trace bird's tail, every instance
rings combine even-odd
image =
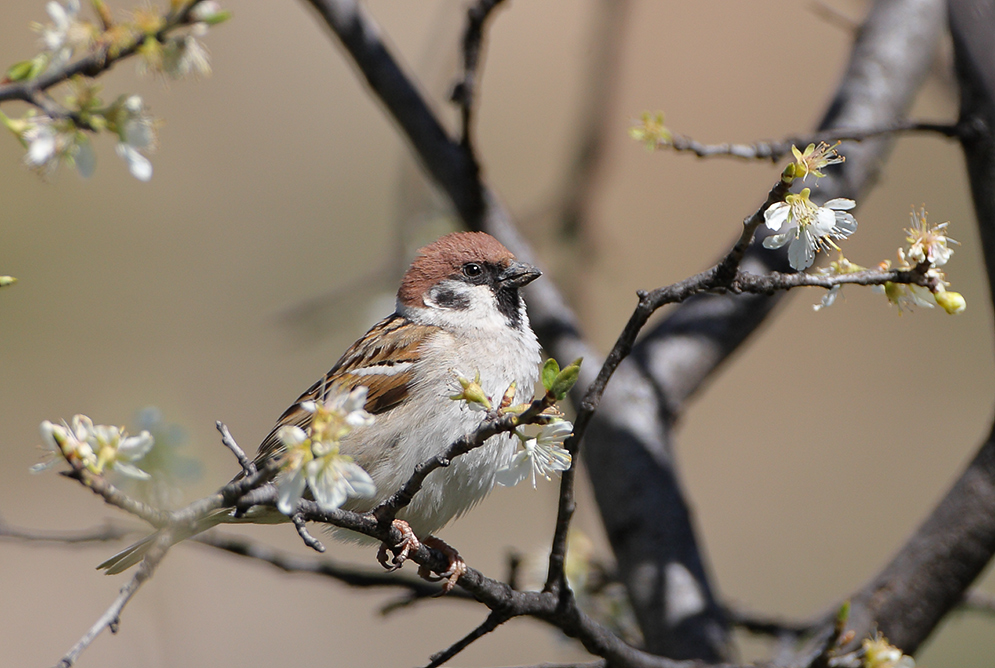
[[[105,570],[108,575],[118,574],[137,564],[142,560],[161,534],[161,530],[146,537],[111,557],[96,567],[101,570]],[[172,545],[208,530],[220,524],[233,521],[231,509],[221,509],[200,519],[191,526],[174,535],[172,539]]]

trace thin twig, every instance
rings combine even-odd
[[[231,434],[227,426],[222,421],[216,421],[216,427],[222,436],[222,443],[232,451],[242,469],[244,475],[253,475],[257,470],[255,462],[247,456],[234,439]]]
[[[109,521],[100,526],[74,531],[46,531],[14,527],[0,520],[0,538],[5,538],[30,542],[72,544],[115,541],[140,532],[135,528],[122,526]]]
[[[810,622],[797,622],[787,621],[779,618],[743,610],[737,607],[725,606],[724,612],[730,623],[752,634],[772,637],[780,639],[789,636],[795,639],[806,635],[812,631],[814,624]]]
[[[483,445],[485,441],[496,434],[510,432],[519,426],[532,423],[545,410],[555,403],[555,398],[547,394],[531,402],[530,407],[520,414],[509,413],[490,421],[484,422],[473,434],[459,439],[451,444],[441,453],[424,461],[417,465],[413,474],[400,489],[378,505],[370,514],[382,524],[387,525],[391,523],[398,512],[409,504],[414,496],[420,489],[426,477],[436,469],[449,466],[454,458]]]
[[[65,115],[65,112],[51,106],[52,102],[41,95],[47,90],[76,76],[96,77],[109,70],[117,63],[135,54],[146,41],[151,40],[163,41],[169,33],[177,28],[191,23],[190,13],[202,0],[191,0],[170,12],[164,19],[162,28],[153,35],[141,34],[111,50],[110,46],[105,46],[86,56],[62,68],[43,74],[33,80],[0,84],[0,103],[11,100],[20,100],[34,105],[51,115]]]
[[[296,513],[291,516],[291,520],[295,526],[298,533],[305,545],[320,553],[325,552],[325,548],[322,543],[313,537],[308,531],[306,525],[306,521],[298,514]]]
[[[808,135],[791,137],[778,141],[760,141],[748,144],[734,143],[706,144],[684,135],[674,134],[671,139],[658,141],[657,148],[692,153],[699,157],[731,157],[748,160],[764,160],[776,162],[790,154],[793,146],[803,148],[809,144],[817,144],[821,142],[850,141],[858,142],[885,135],[904,133],[932,133],[951,138],[958,138],[973,130],[965,123],[946,123],[903,121],[886,126],[861,130],[844,128],[824,130]]]
[[[455,656],[475,641],[494,630],[503,623],[508,620],[508,617],[500,611],[494,610],[488,616],[480,625],[468,634],[445,650],[435,654],[430,657],[430,662],[425,668],[437,668],[442,665]]]
[[[124,608],[137,591],[152,575],[155,569],[168,550],[172,539],[171,533],[167,530],[157,539],[155,544],[138,567],[131,580],[120,590],[119,594],[107,609],[81,638],[70,649],[57,664],[57,668],[70,668],[75,662],[79,656],[105,629],[109,629],[113,634],[117,632],[121,614]]]

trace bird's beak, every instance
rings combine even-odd
[[[542,272],[533,266],[528,264],[516,261],[512,261],[498,276],[498,280],[502,288],[518,288],[526,285],[541,276]]]

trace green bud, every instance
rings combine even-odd
[[[559,365],[555,359],[549,358],[544,364],[542,369],[541,376],[543,385],[546,390],[550,391],[560,371]]]
[[[232,18],[232,12],[229,10],[223,10],[202,18],[198,21],[212,26],[220,24]]]
[[[0,112],[0,122],[6,127],[20,140],[23,145],[25,143],[21,135],[29,128],[29,123],[23,119],[12,119],[1,111]]]
[[[576,384],[583,358],[579,358],[558,373],[549,388],[549,392],[558,400],[562,400],[573,386]]]
[[[836,618],[837,625],[841,625],[845,624],[849,617],[851,608],[850,601],[846,599],[842,604],[837,613]]]
[[[24,81],[33,79],[43,72],[47,64],[47,59],[44,55],[40,55],[32,59],[16,63],[8,68],[6,75],[9,80],[13,82]]]

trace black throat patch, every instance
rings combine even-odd
[[[505,316],[510,326],[516,330],[521,329],[522,322],[520,310],[521,303],[521,299],[517,288],[503,288],[496,285],[495,295],[498,309],[501,314]]]

